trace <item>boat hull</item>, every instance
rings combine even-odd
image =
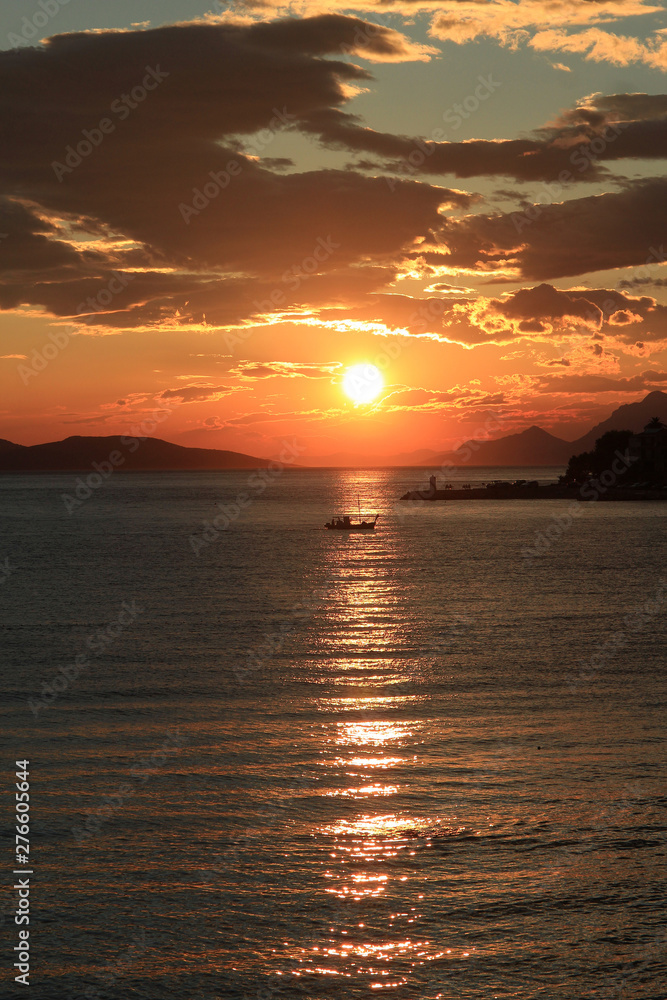
[[[375,523],[362,525],[333,525],[327,522],[324,527],[328,530],[341,531],[373,531],[375,528]]]

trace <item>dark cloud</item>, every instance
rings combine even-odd
[[[93,266],[104,259],[104,255],[91,251],[79,253],[68,244],[59,240],[64,234],[57,226],[38,215],[34,209],[20,202],[0,196],[0,231],[3,235],[0,241],[0,267],[6,280],[19,279],[25,273],[29,273],[34,281],[35,275],[57,273],[64,279],[72,276],[78,267]]]
[[[200,384],[198,385],[189,385],[165,390],[159,393],[157,398],[161,400],[177,400],[182,403],[212,400],[216,400],[234,391],[234,389],[227,386],[213,386]]]
[[[528,289],[521,289],[503,300],[490,300],[486,316],[480,317],[480,325],[483,329],[488,318],[499,315],[518,324],[518,331],[524,332],[526,323],[540,323],[547,335],[579,332],[585,334],[592,332],[597,338],[601,333],[633,345],[640,336],[647,340],[667,340],[667,307],[658,304],[649,296],[633,297],[614,289],[584,289],[563,291],[546,284]],[[598,343],[599,353],[602,349]]]
[[[642,277],[638,276],[631,279],[623,279],[618,283],[618,287],[630,289],[645,287],[667,287],[667,278]]]
[[[441,205],[469,206],[472,198],[464,193],[406,182],[392,192],[384,180],[332,169],[288,174],[271,169],[271,143],[275,135],[320,109],[348,101],[351,87],[365,84],[370,74],[352,63],[321,56],[357,52],[379,59],[422,58],[423,50],[392,29],[374,28],[366,33],[359,18],[325,15],[267,23],[174,25],[152,30],[71,34],[53,37],[42,47],[0,53],[0,121],[4,142],[0,181],[6,196],[2,217],[7,221],[0,249],[12,262],[0,302],[6,309],[30,301],[62,316],[81,312],[77,305],[112,280],[112,269],[134,266],[143,271],[103,309],[92,306],[89,311],[113,325],[160,321],[200,298],[202,307],[214,291],[223,323],[256,313],[252,300],[278,287],[287,301],[314,274],[325,275],[376,261],[388,266],[408,245],[439,223]],[[261,163],[238,150],[251,135],[266,154]],[[125,254],[109,252],[109,233],[135,243]],[[82,241],[93,238],[90,250],[81,250]],[[67,237],[79,237],[76,249]]]
[[[452,251],[447,258],[447,265],[511,274],[532,280],[546,280],[617,268],[644,265],[665,257],[662,246],[667,225],[667,178],[652,178],[629,183],[620,191],[549,204],[535,205],[525,212],[488,215],[481,214],[446,220],[437,236]],[[428,264],[442,263],[440,251],[420,253]]]
[[[326,145],[375,155],[375,161],[361,161],[360,167],[377,170],[379,166],[388,171],[418,175],[450,174],[462,179],[478,176],[503,176],[523,181],[558,181],[565,186],[575,181],[594,182],[609,173],[600,162],[640,158],[661,159],[667,157],[667,95],[632,94],[611,96],[597,95],[566,111],[552,124],[536,131],[533,137],[517,139],[446,141],[446,133],[466,116],[465,110],[447,109],[441,129],[433,129],[429,138],[395,135],[370,129],[357,117],[334,107],[315,111],[304,117],[300,126],[318,135]],[[488,97],[501,84],[491,76],[481,78],[477,89]],[[501,190],[501,198],[513,193]]]
[[[528,289],[522,289],[514,293],[506,301],[495,300],[494,305],[497,312],[509,318],[527,321],[538,319],[560,320],[565,319],[582,319],[588,322],[599,322],[602,316],[601,310],[585,297],[573,293],[561,291],[548,284],[544,284]]]
[[[215,327],[246,324],[258,317],[296,307],[322,310],[332,319],[344,305],[354,316],[470,344],[521,336],[546,337],[566,319],[582,319],[581,309],[593,312],[592,327],[614,326],[615,335],[649,341],[664,337],[659,309],[622,296],[608,317],[593,295],[526,290],[528,305],[513,297],[473,306],[464,289],[437,283],[423,300],[381,293],[394,280],[407,253],[440,278],[442,265],[499,280],[523,278],[538,282],[605,269],[643,264],[665,233],[667,181],[661,178],[627,184],[615,193],[528,207],[532,211],[445,217],[442,209],[469,210],[476,198],[468,193],[403,178],[370,177],[352,169],[285,172],[285,157],[270,157],[274,136],[297,128],[355,152],[370,152],[386,164],[465,176],[506,175],[525,180],[556,177],[576,151],[590,150],[615,117],[628,125],[597,157],[665,156],[666,97],[659,95],[595,95],[529,138],[458,143],[428,142],[376,132],[342,110],[354,89],[367,85],[370,72],[338,57],[355,52],[377,60],[425,58],[427,52],[397,32],[339,14],[271,22],[187,24],[149,30],[59,35],[39,47],[0,53],[0,124],[5,142],[0,174],[4,197],[0,204],[1,308],[37,305],[54,315],[113,329],[159,325]],[[596,159],[586,171],[586,180],[599,175],[602,168]],[[244,148],[260,149],[261,160],[245,154]],[[419,167],[408,159],[416,151],[424,157]]]
[[[329,379],[338,371],[341,366],[339,362],[328,364],[301,364],[289,362],[253,362],[243,361],[228,371],[230,375],[235,375],[244,380],[264,379],[277,377],[290,378]]]
[[[588,394],[610,392],[637,392],[661,388],[667,380],[667,374],[651,370],[647,370],[635,376],[616,378],[603,375],[589,374],[575,374],[540,376],[536,388],[542,393],[584,393]]]
[[[457,385],[447,390],[437,390],[420,387],[410,387],[402,385],[389,386],[382,402],[389,411],[406,409],[415,410],[437,410],[458,409],[471,407],[499,405],[505,402],[505,396],[502,392],[490,394],[482,390],[468,386]]]

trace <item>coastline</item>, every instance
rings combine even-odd
[[[434,490],[425,489],[409,491],[399,498],[403,500],[431,502],[438,501],[509,500],[573,500],[585,502],[598,501],[637,502],[641,501],[662,502],[667,501],[667,489],[634,489],[630,487],[605,487],[598,484],[585,484],[574,488],[557,485],[549,486],[510,486],[506,487],[492,486],[483,488]]]

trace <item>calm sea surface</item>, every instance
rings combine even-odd
[[[4,790],[11,792],[14,759],[31,759],[31,998],[184,998],[188,1000],[393,997],[417,1000],[460,998],[666,999],[667,989],[665,714],[666,703],[667,504],[591,503],[572,518],[566,501],[398,504],[405,490],[426,484],[427,472],[405,469],[362,471],[291,470],[264,488],[246,473],[116,474],[69,514],[61,494],[73,495],[76,476],[0,476]],[[23,995],[11,981],[15,942],[11,806],[4,795],[3,996]],[[321,528],[330,515],[355,509],[358,495],[364,508],[382,513],[375,534],[345,536]],[[460,482],[514,477],[519,470],[460,470]],[[240,492],[249,503],[224,531],[223,527]],[[523,471],[521,477],[551,479],[551,470]]]

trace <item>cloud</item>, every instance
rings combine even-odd
[[[493,38],[502,44],[515,48],[529,40],[532,34],[540,29],[561,28],[563,24],[582,26],[615,23],[627,18],[662,12],[663,8],[646,0],[512,0],[368,0],[356,5],[354,9],[369,12],[369,17],[378,18],[390,13],[400,13],[409,18],[420,12],[432,15],[431,33],[434,37],[463,44],[485,37]],[[287,8],[306,14],[320,10],[349,9],[349,0],[296,0],[289,4],[282,0],[246,0],[240,5],[254,12],[281,11]]]
[[[172,25],[151,30],[70,34],[53,37],[41,47],[0,53],[0,82],[6,92],[21,92],[21,100],[4,103],[0,116],[6,151],[0,169],[0,225],[9,236],[0,243],[5,272],[0,288],[0,306],[8,310],[30,304],[58,316],[76,316],[81,324],[112,328],[235,324],[262,313],[272,293],[286,306],[303,301],[329,303],[393,281],[401,254],[440,222],[442,207],[468,208],[474,199],[464,192],[405,181],[390,188],[384,180],[345,170],[314,170],[298,173],[272,169],[272,159],[246,156],[243,142],[269,147],[276,135],[295,128],[312,114],[341,105],[371,78],[367,70],[336,57],[359,53],[379,60],[425,58],[428,51],[394,30],[336,14],[274,22]]]
[[[552,178],[572,166],[573,152],[586,156],[585,180],[601,176],[604,160],[667,155],[667,96],[641,94],[591,95],[528,138],[451,143],[378,133],[342,109],[353,92],[368,85],[369,70],[338,57],[355,53],[381,60],[427,57],[401,34],[340,14],[299,19],[176,25],[150,30],[59,35],[38,48],[0,54],[0,81],[7,91],[20,85],[21,102],[6,103],[0,113],[5,146],[0,175],[5,194],[0,204],[0,256],[7,265],[0,283],[0,307],[13,310],[27,305],[108,333],[133,328],[210,330],[261,325],[283,315],[312,324],[361,323],[363,329],[454,341],[465,345],[556,337],[570,324],[633,344],[664,339],[664,310],[651,299],[619,295],[610,313],[593,293],[524,289],[524,297],[480,299],[453,282],[471,275],[546,284],[558,278],[644,263],[665,232],[667,182],[663,177],[623,183],[619,191],[563,202],[559,187],[550,181],[549,201],[518,212],[472,214],[477,198],[467,192],[413,180],[366,176],[359,169],[278,172],[267,157],[246,156],[244,142],[269,148],[277,134],[295,129],[357,153],[373,153],[384,165],[469,176],[509,175],[521,180]],[[330,377],[327,367],[268,362],[236,370],[237,379]],[[405,265],[434,281],[422,298],[385,293]],[[145,79],[148,66],[161,80],[122,117],[111,109]],[[163,391],[182,400],[209,398],[226,387],[193,385]],[[620,118],[625,126],[596,153],[604,130]],[[68,147],[82,162],[63,173],[52,167],[66,162]],[[614,5],[597,4],[597,17],[611,16]],[[114,127],[104,134],[98,126],[104,117]],[[407,160],[418,147],[424,163]]]
[[[651,370],[647,370],[635,376],[616,378],[593,374],[575,374],[539,376],[536,385],[537,392],[553,394],[562,393],[566,394],[577,393],[589,394],[611,392],[638,392],[660,388],[667,380],[667,374]]]
[[[603,340],[608,339],[635,348],[638,342],[667,342],[667,308],[648,296],[634,297],[613,289],[574,289],[565,291],[543,282],[540,286],[522,289],[500,298],[479,297],[475,298],[432,297],[420,299],[396,294],[381,294],[352,311],[360,322],[384,323],[387,332],[457,343],[467,347],[493,343],[502,345],[524,340],[552,343],[574,336]]]
[[[156,398],[162,400],[177,400],[182,403],[185,403],[218,400],[235,391],[234,388],[226,386],[215,386],[200,384],[196,385],[180,386],[176,388],[164,390],[158,394]]]
[[[245,380],[252,380],[278,377],[287,378],[329,379],[338,372],[342,366],[340,362],[335,362],[327,364],[307,364],[288,362],[258,362],[242,361],[233,368],[229,370],[229,374]]]
[[[438,238],[449,250],[446,260],[448,267],[472,269],[536,280],[549,280],[611,269],[644,265],[651,260],[665,260],[664,252],[653,250],[662,246],[667,225],[667,178],[652,178],[625,184],[623,190],[560,202],[530,206],[525,212],[488,215],[469,215],[460,220],[450,219],[444,222]],[[441,249],[424,250],[421,254],[427,263],[442,263]]]
[[[490,393],[472,386],[463,386],[457,385],[447,390],[435,390],[422,387],[390,386],[382,399],[382,407],[385,412],[410,411],[453,411],[471,407],[500,405],[504,403],[506,398],[504,392]]]
[[[626,66],[635,62],[645,63],[656,68],[667,66],[667,48],[662,38],[657,36],[647,44],[634,37],[620,35],[594,28],[572,34],[560,28],[537,32],[529,42],[530,46],[538,51],[557,51],[583,54],[587,60],[608,63],[618,66]]]
[[[63,279],[71,276],[72,270],[81,265],[90,266],[104,259],[103,255],[91,250],[81,254],[66,243],[59,240],[64,234],[59,227],[37,213],[36,208],[0,195],[0,230],[5,236],[0,242],[0,261],[5,280],[18,279],[26,270],[32,276],[57,272]]]
[[[667,43],[661,29],[653,30],[653,20],[641,22],[638,17],[665,13],[663,5],[643,0],[493,0],[368,0],[354,9],[372,12],[375,18],[393,12],[412,18],[418,11],[431,15],[430,35],[437,40],[464,45],[487,37],[512,50],[526,45],[538,51],[575,53],[588,60],[622,66],[636,61],[661,70],[667,66]],[[282,0],[247,0],[241,5],[258,11],[296,9],[307,15],[318,11],[349,10],[347,1],[304,0],[288,5]],[[609,28],[625,25],[638,34],[623,34]],[[411,58],[430,58],[432,49],[414,54]],[[570,68],[560,63],[551,63],[554,69],[570,72]],[[367,58],[378,58],[377,52],[372,52]],[[563,25],[581,30],[567,31]]]
[[[626,288],[630,289],[644,287],[667,287],[667,278],[660,278],[647,276],[642,278],[638,276],[631,279],[622,279],[618,284],[618,288]]]
[[[608,62],[614,65],[624,65],[637,60],[657,67],[662,63],[664,42],[659,32],[643,41],[633,36],[622,35],[594,26],[602,24],[613,24],[628,18],[663,12],[663,7],[644,0],[599,0],[583,3],[579,0],[488,0],[484,4],[468,0],[444,0],[438,4],[438,12],[433,19],[431,33],[434,37],[463,45],[482,37],[491,37],[504,46],[516,48],[526,44],[540,51],[563,51],[580,53],[590,60]],[[584,27],[582,31],[570,33],[563,29],[563,25]]]
[[[300,18],[289,17],[273,23],[257,22],[250,25],[250,34],[253,44],[297,55],[306,52],[315,56],[334,54],[348,55],[355,54],[376,62],[425,61],[439,52],[432,46],[417,43],[393,28],[359,18],[333,13]]]
[[[456,142],[445,140],[446,129],[468,117],[463,107],[457,103],[443,113],[443,127],[433,129],[429,137],[396,135],[367,128],[359,118],[338,108],[319,109],[305,116],[299,123],[300,127],[317,135],[326,146],[373,154],[376,160],[361,160],[356,164],[359,169],[375,171],[379,168],[392,173],[412,176],[450,174],[462,179],[478,176],[506,177],[524,181],[560,181],[561,189],[575,182],[593,183],[610,174],[603,163],[628,159],[662,159],[667,157],[667,97],[663,95],[631,94],[607,96],[595,93],[564,112],[552,123],[534,131],[533,136],[517,139],[471,140]],[[476,92],[487,97],[503,84],[491,75],[481,78]]]
[[[605,335],[633,345],[639,337],[644,340],[667,340],[667,308],[658,304],[650,297],[632,297],[613,289],[576,289],[562,292],[547,283],[528,289],[522,289],[502,299],[485,300],[470,307],[459,305],[457,311],[466,315],[472,325],[492,335],[516,337],[530,331],[525,324],[535,324],[535,332],[544,334],[537,339],[549,340],[574,333],[585,335]]]

